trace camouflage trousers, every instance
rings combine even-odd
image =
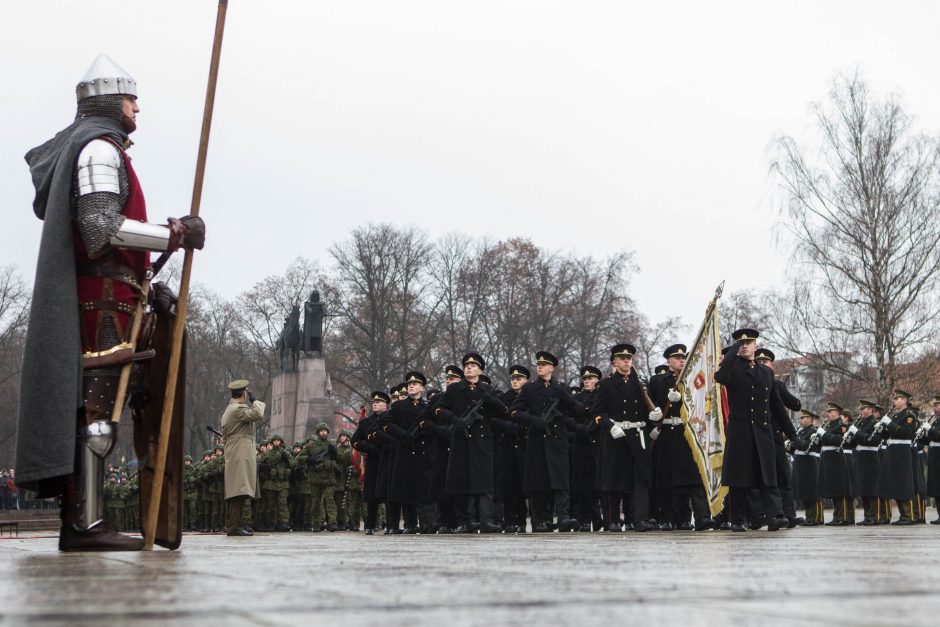
[[[263,524],[268,528],[272,527],[276,524],[286,524],[290,522],[289,510],[287,501],[288,489],[263,490],[263,512],[264,510]]]
[[[328,520],[335,523],[337,513],[335,500],[333,499],[334,485],[311,485],[311,499],[308,508],[309,514],[308,519],[315,528]]]

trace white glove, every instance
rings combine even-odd
[[[661,431],[661,430],[658,426],[651,430],[650,435],[651,439],[655,441],[659,436]]]
[[[613,439],[617,439],[625,437],[625,432],[619,425],[615,424],[610,428],[610,433]]]
[[[670,389],[667,395],[668,400],[673,403],[677,402],[681,400],[681,394],[674,389]]]
[[[818,427],[816,431],[816,434],[821,437],[822,436],[826,433],[825,429],[821,427]]]
[[[851,425],[848,429],[847,433],[850,435],[854,435],[858,430],[857,426],[853,425]]]
[[[660,422],[663,418],[663,414],[661,408],[656,408],[648,414],[649,419],[654,422]]]
[[[881,424],[886,426],[890,424],[891,424],[892,421],[890,417],[886,416],[883,416],[879,422],[879,424]]]

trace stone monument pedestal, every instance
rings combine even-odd
[[[314,434],[316,425],[323,421],[332,427],[334,406],[332,398],[332,385],[322,357],[301,357],[298,362],[296,372],[282,372],[275,376],[272,382],[272,403],[270,423],[270,434],[278,433],[284,436],[286,445],[290,446],[293,442],[304,439],[307,435]]]

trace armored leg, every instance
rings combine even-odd
[[[103,497],[104,459],[110,452],[116,440],[114,425],[106,420],[97,420],[89,424],[80,419],[76,443],[78,448],[76,452],[77,472],[68,479],[62,502],[62,525],[58,547],[63,551],[105,551],[138,550],[143,549],[143,541],[119,534],[103,520]]]

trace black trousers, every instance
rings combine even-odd
[[[374,530],[377,525],[377,519],[379,503],[374,500],[366,503],[366,509],[365,528]]]
[[[552,523],[556,515],[559,521],[566,519],[569,515],[569,505],[570,501],[569,492],[565,490],[542,492],[533,494],[530,498],[529,507],[533,525],[534,526],[540,523]]]
[[[527,511],[526,503],[524,498],[511,498],[502,500],[502,520],[504,525],[508,525],[525,526],[526,523]]]
[[[694,486],[681,486],[662,489],[660,493],[663,503],[662,521],[669,522],[675,525],[689,523],[693,514],[695,522],[711,518],[710,508],[705,491],[704,486],[700,485]]]
[[[398,529],[401,516],[402,507],[400,503],[386,502],[386,529]]]
[[[480,523],[493,523],[495,520],[495,506],[491,494],[482,494],[478,495],[453,495],[457,525],[460,526],[464,525],[469,526],[473,521],[473,513],[475,508]]]
[[[436,503],[437,517],[437,523],[439,527],[453,528],[457,526],[457,519],[454,501],[452,497],[446,497]]]
[[[744,524],[749,517],[754,521],[761,516],[774,517],[782,517],[782,507],[779,488],[762,486],[760,488],[732,487],[729,491],[730,498],[729,503],[730,508],[729,517],[731,523]]]

